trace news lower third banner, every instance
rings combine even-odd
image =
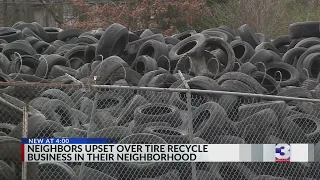
[[[112,139],[96,138],[51,138],[45,139],[22,139],[21,156],[23,162],[111,162],[314,162],[314,144],[117,144]]]

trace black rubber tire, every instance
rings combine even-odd
[[[97,46],[97,44],[89,44],[91,45],[87,45],[84,53],[84,61],[87,62],[91,63],[92,62],[95,60],[95,54]]]
[[[66,43],[60,40],[55,40],[55,41],[51,43],[57,50],[62,46],[66,45]]]
[[[18,57],[12,61],[8,67],[7,72],[9,74],[16,73],[20,73],[21,71],[20,72],[21,65],[27,66],[31,68],[32,72],[32,76],[35,72],[40,63],[40,61],[33,56],[27,55],[23,55],[19,57]],[[22,63],[21,61],[22,59]]]
[[[308,90],[314,90],[319,83],[317,80],[309,79],[308,79],[304,81],[301,86],[302,87],[306,88]]]
[[[269,50],[263,49],[261,49],[253,55],[249,61],[251,63],[255,65],[258,63],[263,63],[265,64],[278,61],[281,61],[281,58],[278,56],[276,56],[272,53],[274,52]]]
[[[143,178],[152,178],[160,176],[164,174],[172,168],[173,168],[171,164],[170,163],[162,162],[156,162],[136,163],[122,162],[118,164],[118,168],[121,169],[125,169],[127,170],[118,175],[120,176],[119,179],[126,179],[130,178],[134,179]],[[126,137],[119,142],[118,144],[142,144],[140,143],[147,144],[167,144],[167,142],[158,136],[146,133],[137,133],[139,134],[134,134]]]
[[[296,97],[303,98],[312,98],[312,95],[310,91],[306,89],[301,87],[290,86],[285,88],[284,88],[277,94],[280,96]]]
[[[194,30],[190,30],[177,34],[171,36],[175,38],[176,38],[181,41],[189,37],[195,35],[193,34],[197,34],[198,33]]]
[[[243,25],[238,28],[239,34],[242,40],[247,42],[254,48],[256,48],[260,43],[256,36],[252,31],[250,27],[246,24]]]
[[[214,80],[208,77],[202,76],[197,76],[193,78],[192,78],[187,81],[188,84],[191,89],[195,89],[210,90],[221,91],[223,90],[221,86]],[[219,99],[221,95],[217,94],[191,93],[192,98],[191,102],[192,108],[196,108],[205,103],[209,101],[215,101]],[[187,102],[186,95],[187,94],[183,93],[174,92],[171,96],[169,102],[169,104],[175,105],[177,107],[182,110],[187,110]],[[182,82],[177,88],[186,88]]]
[[[165,40],[163,35],[161,34],[156,34],[145,38],[136,40],[128,43],[125,49],[126,49],[126,51],[129,55],[136,54],[140,48],[146,41],[150,40],[154,40],[165,43]]]
[[[39,41],[37,42],[32,45],[34,49],[35,49],[38,54],[43,54],[50,45],[50,44],[44,41]]]
[[[143,132],[146,133],[153,134],[160,137],[165,140],[168,144],[186,144],[189,142],[189,138],[187,132],[184,131],[176,128],[161,126],[148,126],[150,127],[146,127]]]
[[[42,54],[44,55],[48,55],[53,54],[55,53],[57,49],[52,45],[49,45],[43,52]]]
[[[86,47],[85,45],[79,45],[75,47],[74,47],[66,52],[64,55],[64,57],[68,60],[69,60],[74,57],[77,57],[83,60],[81,61],[84,61],[84,55]]]
[[[91,72],[91,64],[89,63],[87,63],[83,65],[82,65],[79,69],[75,70],[74,78],[75,76],[78,80],[79,79],[85,78],[90,76]]]
[[[73,48],[77,47],[79,45],[75,44],[66,44],[60,47],[56,50],[55,54],[62,56],[64,56],[67,52]]]
[[[9,59],[2,53],[0,53],[0,70],[4,73],[6,74],[7,72],[8,66],[9,68],[10,63]]]
[[[296,115],[292,115],[284,119],[283,120],[281,125],[282,129],[286,135],[288,143],[306,143],[304,142],[311,143],[315,143],[319,142],[320,138],[320,119],[314,116],[305,114],[298,114]]]
[[[40,62],[35,72],[35,76],[42,78],[46,78],[49,74],[49,73],[54,65],[60,65],[65,66],[67,62],[67,60],[63,57],[59,55],[55,54],[50,55],[42,56],[42,58],[40,58]]]
[[[73,107],[74,105],[74,104],[69,96],[70,95],[68,95],[62,91],[58,89],[49,89],[43,92],[38,96],[43,97],[45,97],[51,99],[57,99],[62,101],[66,103],[68,106]]]
[[[192,122],[193,122],[194,133],[195,137],[199,137],[205,140],[210,143],[213,143],[215,139],[215,136],[222,135],[228,135],[234,133],[236,130],[234,126],[233,127],[233,122],[229,119],[227,114],[223,108],[217,103],[213,102],[207,102],[198,107],[195,111]],[[213,132],[212,129],[216,129]]]
[[[9,43],[14,42],[12,41],[20,40],[22,37],[21,30],[16,29],[9,27],[1,27],[0,30],[0,39],[2,39],[8,42]]]
[[[253,94],[257,93],[256,91],[246,84],[240,81],[236,80],[228,80],[224,81],[221,85],[221,87],[222,87],[224,91],[236,92],[247,93],[253,93]]]
[[[128,68],[129,66],[124,60],[117,56],[110,56],[102,61],[92,72],[90,76],[91,77],[98,76],[96,80],[96,81],[98,84],[102,84],[109,80],[110,78],[110,77],[114,71],[115,71],[119,68]]]
[[[300,80],[303,81],[308,78],[306,74],[304,70],[303,72],[303,63],[307,57],[308,56],[313,53],[319,53],[320,51],[319,46],[320,48],[320,45],[316,45],[314,46],[313,46],[309,48],[301,55],[297,61],[296,67],[298,70],[300,74]]]
[[[265,34],[261,33],[255,33],[256,36],[260,43],[262,43],[266,42],[271,43],[271,39]]]
[[[230,43],[230,44],[233,49],[234,53],[235,53],[235,57],[240,61],[244,63],[249,61],[251,58],[255,53],[255,51],[250,44],[244,41],[239,40],[235,40]]]
[[[235,62],[235,55],[233,50],[231,46],[226,42],[219,38],[213,37],[211,37],[206,39],[202,42],[200,42],[200,46],[196,46],[195,49],[196,53],[199,54],[197,53],[201,54],[205,49],[210,48],[216,49],[218,48],[225,52],[225,53],[227,56],[227,62],[224,69],[223,70],[219,70],[219,72],[216,76],[220,76],[225,73],[233,70]]]
[[[319,20],[318,22],[313,21],[315,22],[309,21],[311,22],[297,22],[292,24],[291,23],[289,27],[290,33],[292,38],[298,38],[315,37],[320,37],[320,24]]]
[[[138,84],[139,87],[146,87],[148,85],[152,78],[160,74],[167,73],[169,72],[163,69],[159,69],[157,70],[151,71],[143,75],[140,80]]]
[[[66,74],[66,73],[74,77],[76,76],[76,73],[77,71],[71,68],[65,66],[59,65],[53,65],[51,69],[48,76],[49,79],[53,79],[57,78]]]
[[[44,119],[46,118],[42,116],[33,116],[28,118],[28,128],[29,130],[27,136],[29,138],[49,138],[53,137],[53,133],[58,132],[62,132],[64,131],[64,127],[59,123],[54,121]],[[10,133],[9,136],[19,139],[23,138],[22,137],[23,129],[23,124],[22,122],[16,126]]]
[[[57,37],[58,40],[65,41],[71,38],[80,36],[83,32],[84,34],[84,30],[76,28],[70,28],[72,29],[67,29],[60,32],[59,33]]]
[[[271,44],[279,50],[280,48],[286,45],[289,45],[290,44],[292,40],[290,36],[291,35],[283,35],[276,38],[277,39],[272,40]]]
[[[147,55],[157,60],[162,56],[167,56],[168,54],[168,49],[166,44],[155,40],[148,40],[140,47],[138,52],[137,53],[137,57],[144,55]]]
[[[246,84],[250,87],[254,89],[256,92],[260,93],[264,93],[268,92],[265,88],[261,86],[261,85],[257,80],[250,76],[246,74],[239,72],[228,72],[221,76],[217,81],[220,84],[227,80],[237,80],[242,82]]]
[[[240,137],[229,135],[220,135],[222,136],[217,136],[215,141],[214,144],[246,144],[245,140]]]
[[[140,39],[140,37],[132,32],[130,30],[129,32],[129,37],[128,42],[132,42]]]
[[[236,32],[230,27],[225,25],[222,25],[217,28],[228,32],[231,34],[231,35],[236,36]]]
[[[277,48],[272,45],[272,44],[268,42],[264,42],[260,44],[255,48],[256,53],[257,52],[262,49],[264,49],[269,50],[274,52],[278,55],[280,56],[280,53]]]
[[[0,71],[0,82],[13,82],[13,79],[9,76]],[[7,93],[12,92],[15,88],[16,87],[8,86],[0,86],[0,93]]]
[[[298,47],[300,48],[293,48],[288,51],[283,55],[282,60],[283,62],[294,66],[295,67],[296,67],[297,61],[302,54],[308,49],[306,48]]]
[[[167,122],[173,127],[177,127],[181,125],[182,124],[182,120],[180,118],[180,113],[178,108],[174,106],[160,103],[156,103],[152,104],[153,103],[149,103],[141,106],[135,109],[134,114],[134,120],[137,125],[140,125],[151,122]]]
[[[73,120],[72,112],[71,108],[64,102],[60,100],[56,99],[51,99],[46,103],[44,104],[41,112],[49,119],[53,120],[54,121],[59,122],[64,126],[71,126],[76,125],[80,122],[75,122],[74,118]]]
[[[136,108],[143,105],[148,104],[148,100],[143,97],[144,96],[139,95],[135,95],[127,104],[123,109],[121,114],[120,112],[118,119],[117,120],[117,125],[121,126],[129,122],[134,120],[134,112]]]
[[[205,30],[201,32],[203,34],[207,36],[208,37],[212,37],[219,38],[229,43],[231,43],[234,39],[234,37],[228,33],[221,31],[219,31],[211,29],[212,30],[208,29],[210,30]]]
[[[62,162],[41,162],[38,164],[38,168],[37,175],[39,179],[45,179],[49,180],[52,179],[53,172],[59,174],[59,176],[55,176],[54,179],[59,180],[72,179],[76,179],[77,177],[76,173],[75,173],[71,167],[66,164]]]
[[[89,134],[88,137],[89,138],[106,138],[111,139],[117,143],[118,142],[122,139],[126,137],[131,135],[132,134],[128,128],[127,127],[119,126],[112,126],[114,127],[110,127],[99,130]]]
[[[8,135],[9,133],[10,135],[10,132],[17,126],[12,124],[6,123],[0,123],[0,131],[3,132]]]
[[[96,44],[100,41],[98,39],[93,36],[89,35],[83,35],[83,34],[78,37],[78,38],[75,42],[75,44],[83,43],[88,44]]]
[[[98,168],[96,167],[92,168],[88,167],[87,163],[86,166],[81,166],[76,166],[73,168],[78,175],[79,179],[80,180],[88,180],[92,179],[99,180],[115,180],[117,179],[113,177],[107,174],[106,175],[103,171],[95,170]],[[108,170],[112,172],[112,175],[116,175],[118,173],[113,171],[115,170]],[[104,163],[103,164],[103,166],[107,166],[109,168],[113,168],[112,166],[110,167]],[[102,164],[97,164],[101,166]],[[110,165],[112,165],[111,163]]]
[[[169,37],[165,37],[165,42],[168,46],[170,43],[171,45],[175,45],[180,42],[180,40],[174,37],[168,36]]]
[[[34,24],[32,25],[36,26],[37,29],[39,33],[38,34],[40,37],[42,39],[46,42],[48,42],[49,38],[46,32],[42,26],[38,23],[37,22],[33,22],[30,24]]]
[[[123,68],[124,67],[120,67],[113,71],[113,72],[110,76],[109,81],[108,79],[107,83],[112,84],[113,84],[117,81],[123,79],[130,85],[128,86],[138,86],[138,82],[139,83],[142,76],[137,72],[133,70],[132,69],[127,67]],[[129,93],[126,91],[122,92],[125,93]]]
[[[148,29],[146,29],[140,34],[140,38],[144,38],[154,35],[154,33]]]
[[[16,41],[9,43],[5,46],[2,52],[2,53],[8,57],[9,57],[15,53],[19,53],[21,55],[28,55],[35,56],[37,53],[33,48],[30,43],[24,40],[16,40]]]
[[[268,74],[264,74],[266,73],[259,71],[257,71],[250,74],[250,76],[251,76],[265,88],[268,92],[267,94],[272,94],[274,95],[280,92],[280,86],[278,82],[271,76]]]
[[[5,180],[13,180],[17,179],[16,174],[13,168],[8,165],[5,161],[0,160],[0,168],[1,170],[0,175],[0,179]]]
[[[312,37],[308,38],[303,39],[296,44],[295,47],[301,47],[308,48],[315,45],[320,44],[320,38]]]
[[[201,34],[195,34],[181,41],[177,44],[170,50],[168,54],[168,58],[170,59],[171,69],[174,69],[178,61],[181,57],[196,53],[195,51],[196,51],[205,40],[206,39],[205,35]]]
[[[169,73],[164,73],[153,77],[149,82],[147,86],[150,87],[167,88],[169,88],[172,84],[178,80],[178,79],[171,74]]]
[[[120,24],[114,23],[108,27],[99,41],[99,42],[96,49],[96,56],[100,55],[104,58],[106,58],[113,55],[119,55],[124,51],[127,44],[128,43],[129,35],[127,28]]]
[[[130,122],[132,131],[134,134],[139,133],[143,133],[146,128],[152,126],[170,127],[170,124],[166,122],[152,122],[140,125],[135,125],[134,121],[132,121]],[[130,125],[129,126],[130,128]]]
[[[39,35],[27,27],[25,27],[25,28],[21,30],[22,38],[23,39],[27,38],[28,37],[34,37],[42,41],[44,41],[38,36]]]
[[[29,102],[29,105],[40,111],[41,111],[43,104],[44,104],[51,99],[44,97],[37,97],[35,98]]]
[[[266,71],[266,73],[275,78],[277,77],[280,78],[280,75],[278,73],[277,75],[275,74],[278,70],[279,71],[282,73],[282,80],[278,79],[276,79],[278,83],[282,86],[298,85],[299,83],[299,79],[300,75],[298,70],[296,68],[289,64],[281,62],[272,62],[274,63],[270,63],[266,64],[266,69],[263,68],[265,67],[260,64],[257,64],[258,69],[263,72]]]
[[[249,62],[245,62],[247,63],[242,64],[238,70],[239,72],[250,75],[252,73],[258,71],[258,68],[256,66]]]
[[[137,57],[135,61],[132,63],[131,68],[139,73],[139,74],[143,75],[151,71],[157,70],[158,68],[157,61],[153,58],[147,55],[144,55]]]
[[[40,41],[39,39],[33,36],[28,36],[30,37],[26,37],[24,40],[29,42],[32,46],[36,43]]]
[[[48,41],[46,41],[50,43],[56,41],[54,40],[58,40],[57,37],[59,33],[59,32],[63,31],[62,29],[53,27],[44,27],[44,29],[48,36]]]
[[[1,136],[0,139],[0,159],[6,162],[12,162],[17,165],[18,165],[19,161],[21,161],[19,155],[17,155],[21,153],[21,140],[7,136]],[[20,166],[16,167],[19,168],[19,167]],[[17,174],[19,174],[18,171]],[[3,169],[2,172],[4,171]],[[20,145],[20,149],[19,147]]]
[[[319,76],[320,72],[320,58],[319,60],[320,56],[320,52],[316,53],[309,54],[306,58],[305,58],[303,62],[303,66],[302,67],[306,69],[308,72],[309,77],[307,78],[317,78]]]

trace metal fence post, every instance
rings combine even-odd
[[[28,137],[27,133],[28,135],[28,112],[29,107],[28,103],[25,103],[25,106],[23,108],[23,127],[22,138],[26,138]],[[22,162],[22,180],[26,180],[28,179],[27,176],[27,162]]]
[[[190,88],[188,84],[180,70],[178,72],[180,77],[184,84],[184,86],[189,90],[186,92],[187,102],[187,107],[188,129],[189,138],[190,144],[193,144],[193,121],[192,110],[191,97],[191,93]],[[192,180],[197,180],[197,176],[196,171],[197,173],[196,166],[195,162],[191,162],[192,174]]]

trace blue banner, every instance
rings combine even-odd
[[[101,138],[22,138],[22,144],[113,144],[117,142],[113,139]]]

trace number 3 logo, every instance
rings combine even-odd
[[[289,159],[290,157],[290,145],[288,144],[276,144],[275,148],[276,150],[275,154],[277,159]]]

